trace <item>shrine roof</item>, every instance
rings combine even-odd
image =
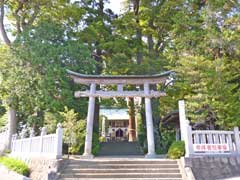
[[[103,84],[145,84],[143,83],[148,82],[151,84],[156,84],[162,82],[164,82],[169,76],[169,75],[173,73],[173,71],[167,71],[163,73],[159,74],[149,75],[92,75],[82,74],[69,70],[67,70],[67,73],[73,78],[76,83],[88,84],[92,83]]]
[[[128,120],[129,118],[128,109],[123,109],[113,108],[109,109],[111,108],[107,109],[109,108],[101,108],[100,106],[100,110],[99,114],[107,117],[108,120]]]

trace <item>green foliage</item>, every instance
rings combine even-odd
[[[79,39],[72,40],[72,38],[68,37],[66,30],[61,24],[46,20],[26,30],[19,35],[10,49],[6,47],[0,49],[2,55],[0,58],[0,73],[1,81],[0,94],[5,103],[18,109],[19,119],[32,126],[38,127],[44,125],[44,112],[56,114],[58,111],[62,111],[64,106],[67,106],[75,109],[81,113],[83,117],[86,109],[85,106],[86,101],[81,101],[74,99],[72,92],[75,88],[67,76],[66,69],[68,68],[79,72],[88,73],[92,72],[95,66],[93,61],[87,48]]]
[[[62,123],[63,122],[62,115],[61,117],[60,113],[45,112],[44,115],[44,127],[46,127],[49,134],[50,133],[54,133],[56,131],[57,125],[58,123]]]
[[[4,115],[6,112],[6,108],[4,107],[2,102],[0,100],[0,116]],[[0,79],[0,81],[1,81],[1,80]]]
[[[63,142],[69,145],[69,152],[72,154],[80,154],[83,152],[85,139],[86,121],[84,120],[78,120],[78,113],[74,112],[74,110],[73,109],[69,110],[66,106],[64,112],[60,112],[63,122],[64,133]]]
[[[239,6],[239,2],[220,1],[227,8],[220,8],[219,4],[212,1],[208,1],[202,4],[195,2],[190,3],[187,7],[182,6],[172,18],[173,23],[173,27],[169,38],[173,40],[166,49],[164,55],[169,61],[168,68],[176,71],[175,84],[168,89],[168,96],[161,99],[161,103],[164,104],[162,111],[164,114],[172,110],[176,109],[176,101],[180,99],[185,99],[187,103],[188,117],[192,122],[205,122],[209,124],[209,128],[213,128],[228,129],[234,126],[238,126],[240,122],[238,109],[240,108],[239,98],[240,96],[240,88],[239,73],[240,63],[238,59],[240,54],[238,49],[240,44],[239,37],[239,29],[236,20],[240,18],[232,8]],[[221,11],[221,16],[215,15]]]
[[[184,141],[176,141],[174,142],[173,142],[168,151],[167,157],[173,159],[178,159],[183,156],[184,156],[185,152],[185,145]]]
[[[93,155],[97,155],[98,151],[99,153],[100,147],[99,136],[98,132],[95,132],[94,130],[93,134],[92,147],[92,153]]]
[[[214,61],[203,58],[204,57],[197,57],[186,57],[180,61],[182,65],[178,68],[179,76],[183,76],[184,80],[184,85],[188,91],[188,92],[185,96],[187,103],[188,114],[190,118],[195,122],[200,122],[204,120],[212,121],[221,127],[221,128],[234,126],[239,124],[239,114],[237,110],[240,106],[238,99],[240,93],[235,91],[238,85],[234,83],[228,82],[233,80],[228,70],[228,65],[223,59],[221,60],[219,59]],[[180,81],[175,84],[178,85],[183,85]],[[191,70],[187,68],[191,68]]]
[[[137,136],[138,140],[138,141],[142,148],[143,147],[144,149],[146,142],[146,129],[144,128],[145,126],[143,118],[142,118],[140,113],[139,112],[136,114],[137,128],[137,132],[138,138]]]
[[[159,154],[165,154],[167,153],[169,148],[171,145],[176,139],[175,131],[173,130],[166,129],[161,127],[160,129],[161,135],[161,143],[160,141],[161,145],[160,146],[161,148],[155,151]]]
[[[7,123],[7,113],[6,113],[0,117],[0,128],[5,126]]]
[[[73,25],[77,20],[81,19],[84,13],[84,10],[78,6],[77,7],[77,3],[72,3],[67,0],[51,0],[53,1],[43,0],[40,1],[36,0],[32,0],[31,2],[25,1],[20,1],[10,0],[8,1],[4,1],[3,3],[7,10],[5,14],[9,20],[10,25],[9,30],[14,36],[20,34],[28,28],[34,24],[38,24],[41,21],[47,19],[52,19],[56,22],[66,23],[66,25],[73,26]]]
[[[19,174],[21,174],[28,177],[30,174],[30,170],[26,164],[22,161],[17,159],[6,157],[0,157],[0,164],[4,165],[5,166],[9,169],[18,173]]]
[[[192,1],[181,0],[177,1],[158,1],[152,0],[134,1],[125,1],[126,8],[123,14],[117,16],[110,10],[103,8],[107,0],[74,1],[61,0],[45,1],[21,1],[9,0],[3,2],[7,10],[6,14],[11,24],[10,31],[16,38],[10,49],[3,45],[0,49],[0,98],[6,104],[17,109],[19,120],[37,128],[45,123],[52,132],[55,128],[57,123],[71,120],[59,118],[59,112],[64,111],[64,106],[74,110],[79,114],[75,117],[70,113],[72,119],[84,119],[86,115],[86,99],[77,100],[73,98],[72,92],[76,90],[86,90],[83,86],[74,85],[66,75],[66,68],[85,74],[155,74],[167,70],[174,70],[176,73],[173,84],[167,88],[162,86],[161,89],[167,92],[167,96],[160,99],[160,105],[153,106],[158,109],[153,111],[155,134],[157,134],[160,120],[159,115],[163,116],[168,113],[177,109],[177,100],[182,99],[187,100],[188,117],[193,122],[207,121],[213,124],[215,128],[228,129],[240,124],[240,70],[240,56],[239,1],[235,0],[231,1],[224,0]],[[162,131],[162,148],[156,150],[165,152],[173,138],[169,131]],[[73,152],[81,151],[83,141],[83,129],[85,121],[81,120],[73,120],[81,130],[81,137],[75,138],[81,145],[75,145]],[[146,133],[144,127],[144,118],[138,124],[138,138],[142,147],[146,142]],[[98,138],[93,138],[97,148]],[[3,115],[4,108],[0,108],[0,115]]]

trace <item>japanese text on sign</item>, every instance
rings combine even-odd
[[[193,148],[195,152],[222,152],[229,151],[229,147],[228,144],[193,144]]]

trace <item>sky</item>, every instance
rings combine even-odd
[[[114,11],[115,13],[119,14],[120,13],[121,3],[122,2],[124,1],[122,0],[110,0],[110,4],[105,6],[108,7]]]

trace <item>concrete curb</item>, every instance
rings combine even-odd
[[[183,157],[181,157],[179,161],[178,161],[180,165],[179,167],[185,172],[183,174],[185,175],[184,179],[185,178],[188,180],[197,180],[195,178],[192,170],[191,167],[187,167],[185,163],[185,158]]]

